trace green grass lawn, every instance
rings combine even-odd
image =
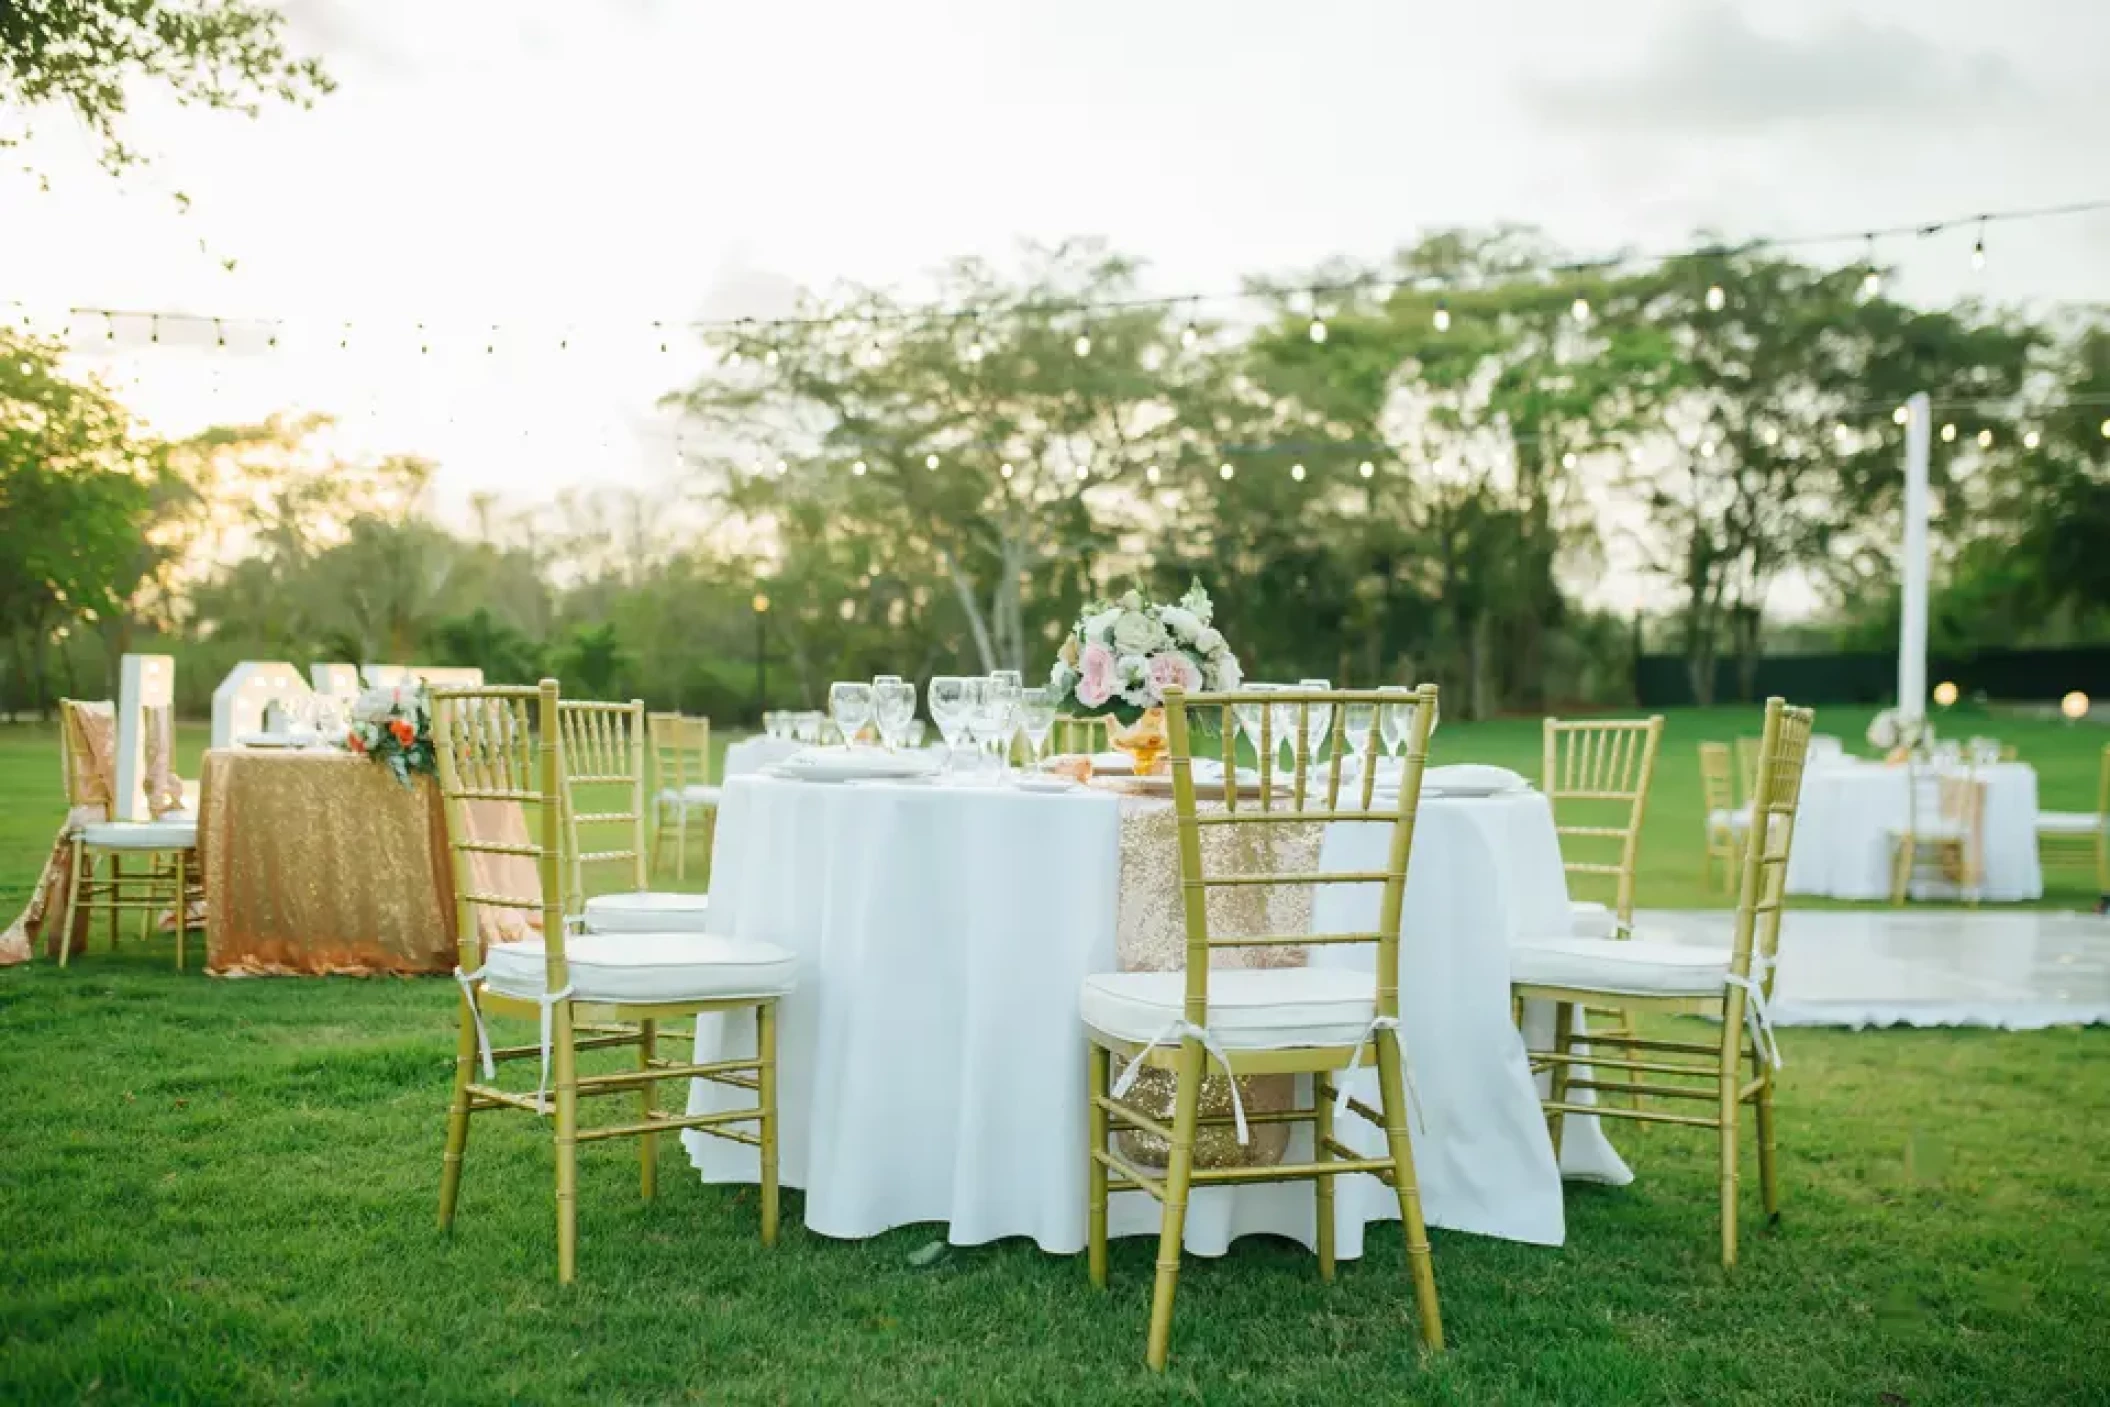
[[[1570,1188],[1568,1245],[1556,1251],[1437,1232],[1435,1254],[1452,1352],[1422,1361],[1397,1236],[1381,1230],[1329,1288],[1301,1248],[1253,1239],[1183,1273],[1171,1373],[1155,1379],[1141,1368],[1154,1243],[1116,1242],[1111,1293],[1091,1292],[1082,1263],[1015,1242],[916,1257],[943,1230],[916,1226],[861,1244],[806,1234],[792,1193],[781,1245],[761,1250],[750,1190],[698,1186],[674,1140],[663,1140],[660,1200],[640,1203],[633,1146],[590,1145],[581,1156],[581,1283],[556,1286],[549,1141],[525,1119],[479,1121],[454,1237],[432,1230],[456,996],[451,982],[347,979],[223,981],[173,974],[167,939],[107,954],[99,942],[84,962],[0,971],[6,1103],[0,1138],[0,1401],[1397,1402],[2032,1403],[2110,1401],[2110,1336],[2102,1332],[2110,1247],[2110,1031],[1787,1033],[1781,1097],[1787,1220],[1771,1234],[1747,1211],[1743,1264],[1729,1275],[1716,1264],[1713,1143],[1675,1130],[1615,1131],[1639,1178],[1630,1189]],[[1754,712],[1674,716],[1644,852],[1644,904],[1698,904],[1696,740],[1731,736]],[[57,765],[48,731],[0,729],[0,908],[20,902],[57,818]],[[2041,768],[2046,805],[2085,805],[2101,734],[2002,721],[1990,726]],[[1533,723],[1444,724],[1437,760],[1494,760],[1537,773]],[[1857,739],[1866,715],[1836,712],[1819,725]],[[2086,881],[2055,889],[2048,903],[2082,907]]]

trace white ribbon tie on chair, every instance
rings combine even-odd
[[[1353,1081],[1359,1070],[1364,1050],[1375,1038],[1379,1030],[1388,1029],[1398,1033],[1400,1026],[1397,1017],[1379,1016],[1373,1019],[1357,1043],[1350,1063],[1343,1075],[1336,1094],[1334,1114],[1337,1120],[1349,1112]],[[1425,1136],[1427,1129],[1422,1106],[1402,1044],[1400,1051],[1401,1071],[1409,1108],[1417,1126]]]
[[[553,1044],[553,1013],[555,1005],[573,996],[575,988],[569,984],[559,991],[536,996],[539,1011],[539,1046],[540,1064],[534,1110],[540,1115],[548,1112],[545,1097]],[[483,967],[466,974],[457,966],[453,974],[469,1005],[477,1034],[480,1059],[486,1079],[495,1079],[495,1066],[488,1034],[476,996],[475,984],[485,976]]]
[[[1237,1141],[1242,1147],[1249,1142],[1249,1131],[1238,1085],[1226,1053],[1206,1028],[1179,1018],[1167,1024],[1124,1067],[1112,1090],[1113,1097],[1119,1099],[1126,1094],[1139,1074],[1150,1051],[1160,1046],[1178,1043],[1191,1036],[1199,1042],[1209,1056],[1222,1066],[1229,1086]]]
[[[1724,978],[1728,986],[1745,990],[1748,998],[1744,1015],[1756,1048],[1776,1071],[1784,1067],[1762,983],[1759,977],[1744,977],[1731,973]]]

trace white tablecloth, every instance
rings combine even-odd
[[[1085,1243],[1085,1052],[1076,1000],[1083,976],[1115,968],[1120,800],[1100,792],[1038,796],[1009,790],[881,785],[832,786],[748,775],[728,781],[712,863],[714,927],[787,945],[802,956],[798,990],[782,1004],[780,1031],[781,1178],[806,1192],[804,1223],[819,1234],[856,1239],[913,1223],[943,1223],[959,1245],[1027,1235],[1049,1252],[1074,1253]],[[1509,1004],[1507,942],[1515,935],[1566,928],[1566,892],[1545,800],[1526,796],[1427,801],[1417,829],[1403,921],[1402,1031],[1420,1111],[1414,1141],[1428,1219],[1435,1225],[1547,1245],[1564,1239],[1562,1188]],[[1188,1249],[1219,1255],[1237,1235],[1272,1232],[1312,1244],[1314,1199],[1308,1185],[1199,1188],[1188,1213]],[[1396,1200],[1372,1178],[1343,1179],[1337,1200],[1340,1255],[1359,1255],[1365,1221],[1397,1217]],[[754,1151],[692,1133],[685,1141],[707,1181],[753,1181]],[[1570,1169],[1619,1182],[1630,1176],[1589,1120],[1576,1119],[1566,1140]],[[1377,889],[1322,890],[1314,920],[1319,931],[1373,926]],[[1330,826],[1321,849],[1326,867],[1370,867],[1384,828]],[[752,1049],[752,1017],[737,1014],[700,1021],[697,1059]],[[1112,1234],[1155,1233],[1157,1206],[1136,1192],[1115,1197]],[[1320,948],[1312,960],[1371,965],[1373,949]],[[717,1087],[698,1082],[690,1108],[727,1107]],[[1351,1117],[1343,1135],[1374,1147],[1377,1133]]]
[[[1882,900],[1890,897],[1894,851],[1893,831],[1908,823],[1911,768],[1861,761],[1847,761],[1811,767],[1805,772],[1793,851],[1787,875],[1787,892],[1855,900]],[[1983,900],[1997,902],[2034,901],[2042,896],[2042,877],[2036,842],[2037,780],[2033,767],[2018,762],[1981,766],[1973,774],[1985,787]],[[1910,886],[1914,898],[1955,898],[1955,887],[1942,881],[1929,865],[1923,867]]]
[[[721,781],[756,772],[765,767],[784,760],[800,751],[806,745],[793,740],[773,738],[765,734],[748,737],[731,744],[725,754]]]

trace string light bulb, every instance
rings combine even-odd
[[[780,458],[775,463],[775,471],[780,476],[785,476],[788,472],[788,462]]]
[[[1901,405],[1893,410],[1892,419],[1894,423],[1901,426],[1906,424],[1909,419],[1909,407]]]
[[[1076,338],[1073,344],[1073,352],[1080,358],[1088,357],[1092,350],[1092,340],[1088,333],[1080,333]]]
[[[1195,324],[1190,320],[1184,327],[1180,335],[1180,344],[1185,349],[1191,349],[1195,347],[1199,339],[1199,333]]]
[[[865,460],[859,459],[853,463],[852,472],[854,476],[864,476],[868,471],[868,465]]]
[[[1358,467],[1358,474],[1366,480],[1374,477],[1375,467],[1372,462],[1367,460],[1360,463]]]
[[[1843,422],[1838,422],[1834,428],[1834,436],[1837,443],[1843,447],[1848,443],[1851,437],[1851,429]]]
[[[1873,299],[1881,294],[1883,285],[1882,273],[1877,265],[1876,247],[1873,234],[1867,237],[1867,248],[1864,262],[1866,267],[1861,286],[1862,296],[1866,299]]]
[[[2041,442],[2041,436],[2038,431],[2033,429],[2026,432],[2023,437],[2023,444],[2026,449],[2033,450],[2037,449]]]
[[[1943,425],[1940,432],[1940,439],[1946,443],[1954,442],[1957,436],[1957,426],[1951,422]]]
[[[1308,333],[1310,340],[1315,344],[1322,344],[1327,340],[1328,330],[1323,318],[1315,316],[1309,324]]]
[[[780,357],[778,350],[773,347],[766,352],[763,360],[766,366],[773,367],[779,365]]]
[[[1985,230],[1985,223],[1982,219],[1971,253],[1971,265],[1974,272],[1982,272],[1986,265]]]
[[[1769,424],[1762,428],[1760,437],[1764,445],[1771,447],[1777,446],[1780,441],[1780,432],[1777,426]]]
[[[1573,318],[1577,323],[1587,323],[1590,317],[1591,309],[1587,298],[1578,295],[1572,302],[1570,311]]]
[[[1296,463],[1292,465],[1290,473],[1293,480],[1302,483],[1306,476],[1305,466],[1301,463]]]
[[[1993,434],[1990,428],[1979,430],[1976,440],[1979,447],[1983,449],[1991,447],[1993,442]]]
[[[939,466],[940,461],[938,455],[932,453],[926,455],[925,462],[925,466],[928,471],[935,471]]]
[[[1156,464],[1148,465],[1145,471],[1145,477],[1147,482],[1154,485],[1160,481],[1160,469]]]
[[[2100,432],[2103,438],[2110,439],[2110,418],[2106,418],[2102,423],[2100,427]]]
[[[1009,462],[1003,462],[1000,467],[1000,476],[1007,480],[1013,478],[1015,471],[1014,466]]]
[[[1090,466],[1086,463],[1081,463],[1076,466],[1075,477],[1080,481],[1088,480],[1090,476]]]
[[[1452,316],[1446,300],[1438,299],[1432,317],[1432,324],[1437,333],[1446,332],[1451,328]]]
[[[1726,293],[1723,287],[1717,283],[1709,286],[1705,294],[1705,305],[1708,310],[1714,312],[1722,311],[1726,304]]]
[[[1561,458],[1562,468],[1570,470],[1575,469],[1579,463],[1579,457],[1574,451],[1564,452]]]
[[[1219,475],[1222,480],[1229,481],[1234,477],[1235,471],[1234,465],[1227,461],[1221,464],[1219,470]]]

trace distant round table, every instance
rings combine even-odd
[[[1050,796],[1005,789],[883,784],[829,785],[753,774],[727,780],[713,858],[713,926],[788,946],[801,957],[798,987],[780,1006],[781,1179],[805,1190],[805,1225],[823,1235],[859,1239],[912,1223],[942,1222],[959,1245],[1025,1235],[1052,1253],[1073,1253],[1085,1245],[1085,1060],[1077,990],[1088,973],[1115,970],[1124,885],[1122,827],[1135,802],[1097,789]],[[1514,936],[1566,929],[1568,900],[1549,808],[1541,795],[1427,801],[1422,808],[1410,865],[1402,937],[1402,1033],[1412,1080],[1414,1151],[1430,1223],[1540,1245],[1565,1239],[1561,1182],[1521,1039],[1510,1019],[1508,944]],[[1198,1188],[1186,1224],[1189,1250],[1219,1255],[1237,1235],[1271,1233],[1314,1244],[1314,1198],[1300,1184]],[[1339,1254],[1359,1255],[1366,1222],[1397,1218],[1397,1200],[1373,1178],[1343,1179],[1337,1200]],[[1319,847],[1322,869],[1382,868],[1385,826],[1329,825]],[[1333,886],[1315,901],[1314,932],[1374,928],[1377,887]],[[1630,1177],[1591,1119],[1573,1119],[1563,1146],[1569,1168],[1612,1181]],[[753,1150],[699,1136],[685,1139],[706,1181],[754,1181]],[[697,1060],[752,1048],[752,1016],[731,1013],[698,1022]],[[1158,1208],[1142,1193],[1118,1194],[1110,1207],[1113,1235],[1155,1234]],[[1310,962],[1372,964],[1372,949],[1316,947]],[[718,1108],[718,1087],[700,1081],[691,1092],[691,1110]],[[1381,1137],[1352,1114],[1340,1129],[1346,1142]]]
[[[1849,759],[1811,767],[1805,772],[1786,886],[1789,893],[1852,900],[1886,900],[1891,894],[1896,834],[1909,822],[1910,767]],[[2036,836],[2037,780],[2034,768],[2018,762],[1981,765],[1971,773],[1984,787],[1982,901],[2019,902],[2041,899],[2043,888]],[[1961,898],[1955,886],[1931,874],[1914,877],[1909,892],[1917,899]]]

